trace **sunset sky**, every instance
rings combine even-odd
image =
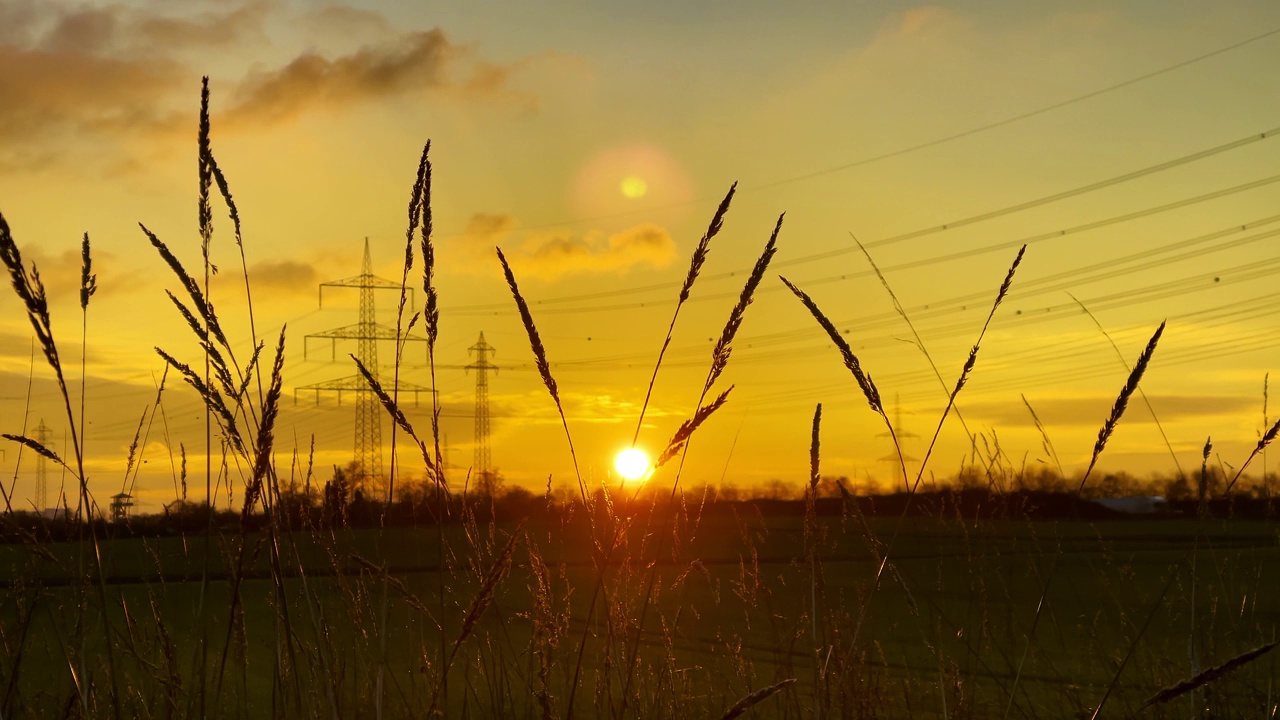
[[[353,404],[293,389],[353,374],[347,351],[303,336],[356,322],[356,293],[335,291],[318,307],[317,284],[357,274],[366,236],[379,277],[400,279],[408,197],[423,142],[431,139],[441,321],[438,382],[453,482],[460,486],[472,461],[475,376],[461,369],[482,330],[502,370],[490,379],[493,460],[508,481],[537,488],[574,479],[567,443],[493,252],[506,252],[543,336],[587,482],[611,480],[612,455],[627,444],[693,248],[731,183],[740,189],[680,320],[639,441],[655,453],[693,410],[720,330],[779,213],[786,212],[776,260],[744,322],[722,384],[737,385],[728,403],[694,438],[684,473],[689,482],[798,482],[806,475],[813,405],[824,404],[823,473],[892,482],[891,447],[832,343],[776,276],[807,290],[842,330],[906,431],[905,452],[920,458],[947,396],[851,235],[866,243],[950,386],[955,380],[1019,244],[1030,244],[1009,296],[996,315],[958,405],[968,429],[1015,467],[1050,462],[1022,397],[1037,411],[1067,472],[1081,469],[1128,370],[1073,296],[1089,307],[1131,364],[1162,319],[1169,325],[1142,386],[1184,468],[1196,467],[1207,436],[1225,465],[1239,465],[1260,436],[1265,375],[1280,365],[1280,3],[972,2],[954,4],[599,1],[315,4],[280,0],[88,3],[0,0],[0,206],[27,261],[36,263],[51,292],[54,331],[78,395],[82,324],[77,297],[81,234],[89,232],[100,289],[87,312],[86,430],[91,486],[101,499],[122,489],[130,440],[154,401],[162,367],[155,345],[195,365],[199,350],[163,292],[178,286],[137,225],[148,226],[192,269],[198,268],[196,131],[201,75],[210,76],[213,148],[240,209],[259,338],[288,329],[285,398],[276,440],[281,474],[312,445],[321,481],[352,457]],[[68,426],[45,363],[32,357],[32,331],[9,289],[0,292],[0,432],[27,433],[43,418],[62,449]],[[185,445],[192,482],[203,486],[204,418],[194,393],[171,377],[145,442],[135,493],[149,510],[174,498],[177,446]],[[238,254],[222,202],[215,201],[213,300],[246,359],[252,350]],[[1135,399],[1099,464],[1142,475],[1175,468],[1147,406]],[[952,415],[925,475],[949,477],[968,459],[970,438]],[[0,470],[25,508],[34,488],[34,459],[6,442]],[[429,385],[421,350],[409,348],[405,379]],[[394,325],[394,294],[378,295],[383,321]],[[409,413],[426,428],[429,401]]]

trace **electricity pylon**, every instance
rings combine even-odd
[[[43,454],[37,454],[36,469],[36,488],[34,501],[37,513],[43,513],[47,506],[47,460]],[[39,424],[35,429],[35,440],[47,449],[52,439],[52,429],[47,426],[42,418]]]
[[[308,355],[309,339],[331,339],[331,359],[336,360],[336,345],[339,340],[357,342],[355,356],[389,395],[396,393],[396,388],[383,383],[379,374],[377,346],[379,341],[426,342],[425,338],[403,334],[398,339],[396,329],[376,322],[375,290],[401,290],[401,284],[372,274],[369,242],[366,237],[361,273],[353,277],[319,284],[319,303],[322,308],[324,288],[351,288],[359,290],[359,318],[356,324],[307,335],[304,339],[304,359]],[[358,373],[318,384],[303,386],[296,389],[314,391],[318,404],[320,391],[336,392],[341,406],[344,393],[355,394],[356,412],[354,432],[354,461],[356,468],[354,480],[358,487],[370,482],[382,483],[382,456],[381,423],[383,410],[380,400],[370,388],[367,380]],[[412,393],[416,407],[419,393],[434,392],[430,387],[400,381],[397,388],[400,394]]]
[[[918,438],[918,435],[905,429],[901,422],[902,411],[899,397],[895,393],[894,414],[894,428],[893,433],[885,432],[876,435],[881,438],[894,438],[897,445],[894,452],[881,457],[879,461],[893,464],[895,474],[906,489],[910,490],[902,463],[918,460],[904,451],[903,445],[906,438]]]
[[[490,445],[490,422],[488,398],[488,371],[498,372],[499,367],[489,361],[490,354],[496,352],[495,348],[488,344],[481,331],[477,343],[468,349],[475,357],[474,361],[465,366],[466,370],[476,370],[474,450],[473,472],[482,490],[492,491],[493,472]]]

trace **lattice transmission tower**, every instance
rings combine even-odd
[[[889,463],[893,467],[893,471],[899,482],[909,491],[910,487],[903,465],[904,462],[910,462],[918,460],[904,450],[906,439],[918,438],[918,435],[907,430],[902,423],[902,410],[899,395],[895,393],[894,410],[894,430],[892,434],[885,432],[877,434],[878,438],[895,438],[899,446],[892,452],[878,459],[882,463]],[[900,458],[899,451],[902,453]]]
[[[498,372],[499,367],[489,361],[490,355],[496,352],[495,348],[486,342],[483,332],[481,332],[477,343],[469,348],[469,353],[475,356],[473,362],[465,366],[465,370],[474,370],[476,374],[475,407],[474,411],[475,427],[474,432],[475,442],[474,449],[473,471],[477,484],[483,489],[492,490],[493,472],[490,445],[490,421],[488,395],[488,371]]]
[[[47,506],[47,461],[44,455],[37,454],[36,467],[36,486],[34,502],[38,513],[43,513]],[[46,448],[50,446],[52,439],[52,429],[47,426],[42,418],[39,424],[34,430],[35,435],[34,439]]]
[[[311,339],[329,339],[331,343],[331,359],[336,360],[337,341],[354,341],[357,345],[355,355],[388,394],[397,390],[379,376],[378,341],[397,341],[396,329],[379,323],[376,316],[375,290],[391,290],[397,292],[401,289],[400,283],[373,276],[369,243],[366,237],[361,273],[352,277],[319,284],[319,306],[323,308],[324,288],[347,288],[359,290],[359,318],[358,323],[304,336],[304,359],[308,356]],[[317,404],[322,391],[337,392],[338,405],[342,404],[344,394],[354,394],[356,402],[354,445],[355,485],[359,487],[382,482],[382,416],[386,411],[364,377],[357,372],[348,376],[296,389],[314,391]],[[399,394],[412,393],[417,406],[419,392],[434,392],[430,387],[399,381]],[[425,338],[403,334],[398,339],[402,342],[426,342]]]

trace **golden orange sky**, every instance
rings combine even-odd
[[[292,390],[354,372],[305,335],[356,322],[355,293],[317,302],[317,284],[356,274],[367,236],[378,276],[399,279],[409,193],[422,143],[431,138],[442,317],[437,379],[454,480],[460,485],[472,460],[474,376],[461,370],[480,331],[497,350],[490,386],[493,460],[508,481],[535,487],[573,480],[567,445],[492,250],[507,252],[543,336],[588,482],[611,480],[613,454],[628,443],[691,251],[731,182],[741,188],[676,330],[639,442],[655,453],[693,409],[720,329],[779,212],[787,212],[774,265],[749,311],[722,383],[737,385],[729,402],[693,440],[684,478],[746,485],[805,477],[813,405],[824,403],[823,473],[891,481],[888,439],[820,328],[776,278],[780,273],[811,294],[847,337],[907,432],[906,453],[921,457],[947,396],[850,235],[867,243],[948,384],[953,383],[1019,243],[1030,247],[957,404],[968,428],[1015,467],[1048,460],[1022,396],[1037,410],[1067,471],[1080,470],[1127,372],[1105,337],[1071,297],[1086,303],[1131,364],[1158,323],[1170,323],[1142,386],[1184,468],[1196,467],[1207,436],[1226,465],[1241,463],[1263,428],[1263,377],[1280,366],[1280,234],[1280,16],[1276,2],[1182,3],[729,3],[513,2],[313,4],[280,0],[86,3],[11,0],[0,4],[0,207],[28,261],[36,261],[53,297],[54,331],[78,386],[81,325],[77,293],[81,234],[90,233],[100,287],[87,316],[86,429],[91,486],[101,498],[123,487],[128,447],[163,370],[155,345],[194,364],[198,350],[163,293],[177,285],[136,224],[142,221],[194,269],[198,264],[195,142],[200,76],[210,75],[213,148],[241,211],[259,337],[273,338],[287,322],[286,402],[277,436],[281,469],[314,443],[320,479],[352,456],[353,405]],[[44,419],[63,443],[67,425],[43,361],[31,362],[31,331],[8,290],[0,296],[0,431],[20,433]],[[148,435],[134,493],[151,509],[174,498],[175,452],[183,444],[193,476],[203,471],[204,422],[193,392],[172,380]],[[1105,469],[1169,473],[1175,465],[1145,405],[1136,399],[1100,462]],[[251,346],[236,249],[222,204],[215,203],[213,300],[246,358]],[[953,415],[926,474],[949,477],[966,461],[971,440]],[[0,467],[22,505],[33,493],[34,460],[8,444]],[[406,380],[429,385],[421,355],[411,351]],[[394,325],[394,297],[379,297],[384,321]],[[426,402],[411,417],[426,424]]]

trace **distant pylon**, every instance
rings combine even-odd
[[[36,470],[36,488],[34,501],[37,513],[42,513],[47,507],[47,462],[45,456],[37,453]],[[35,440],[47,449],[52,439],[52,429],[47,426],[42,418],[39,424],[35,429]]]
[[[379,340],[397,341],[396,329],[377,323],[374,290],[400,290],[400,283],[373,276],[369,242],[366,237],[361,273],[353,277],[320,284],[319,306],[323,307],[323,290],[326,286],[359,289],[359,323],[305,336],[304,342],[304,358],[307,354],[307,340],[318,338],[331,340],[331,358],[336,359],[337,340],[355,340],[357,345],[355,356],[389,394],[396,390],[381,381],[379,374],[377,344]],[[354,434],[354,461],[356,468],[354,480],[357,486],[382,481],[382,458],[381,421],[384,410],[379,399],[370,389],[366,378],[358,374],[296,389],[315,391],[317,403],[321,391],[337,391],[339,405],[345,392],[356,395],[356,412]],[[419,392],[432,392],[431,388],[401,381],[399,385],[399,393],[413,392],[416,406]],[[425,342],[425,338],[403,335],[398,340]]]
[[[500,368],[489,361],[489,355],[497,351],[486,342],[483,332],[481,332],[477,343],[469,348],[469,352],[474,354],[475,360],[464,368],[476,371],[474,449],[473,474],[479,483],[487,483],[493,470],[492,465],[490,445],[490,421],[488,399],[488,371],[496,371]]]
[[[905,429],[901,421],[902,412],[899,396],[895,392],[894,415],[894,428],[893,433],[886,432],[877,434],[877,437],[886,438],[896,438],[898,446],[893,453],[880,457],[879,461],[893,464],[895,474],[903,485],[909,489],[904,469],[902,465],[902,461],[914,461],[918,459],[905,452],[903,446],[906,439],[920,436]],[[898,451],[902,453],[900,458]]]

